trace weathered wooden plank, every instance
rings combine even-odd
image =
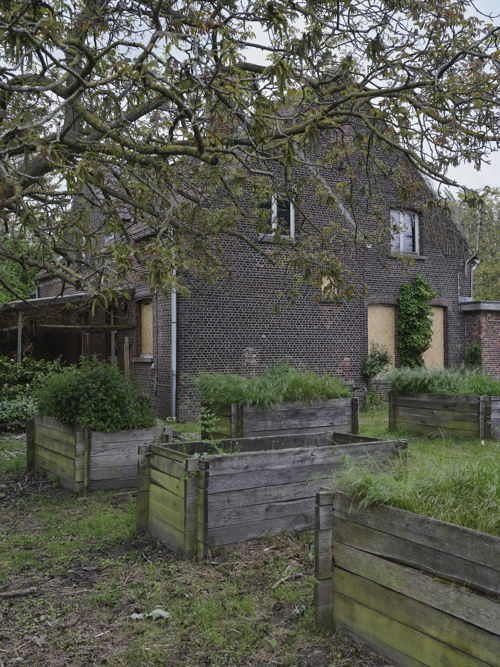
[[[106,479],[92,480],[89,487],[93,490],[120,489],[137,489],[137,475],[135,470],[133,476],[127,477],[115,477]]]
[[[150,477],[151,481],[174,494],[180,497],[184,497],[185,493],[185,479],[181,479],[164,473],[154,469],[150,469]]]
[[[55,430],[60,433],[71,434],[75,431],[75,425],[65,424],[51,417],[37,414],[34,418],[36,426],[45,427]]]
[[[312,528],[314,524],[314,518],[312,515],[308,516],[291,516],[268,520],[247,523],[208,529],[206,538],[208,545],[219,546],[243,542],[268,534],[276,534],[283,531],[302,531]]]
[[[207,522],[209,530],[213,528],[237,524],[268,520],[277,519],[286,516],[294,515],[296,516],[305,515],[311,519],[314,508],[314,504],[311,498],[297,500],[289,499],[279,502],[270,503],[240,507],[224,510],[214,511],[209,503]]]
[[[270,410],[263,410],[259,413],[252,414],[244,410],[243,433],[256,430],[270,430],[282,427],[293,429],[302,429],[318,427],[334,427],[337,423],[351,422],[351,406],[347,407],[322,409],[310,409],[306,408],[298,409],[291,409],[274,412]]]
[[[362,577],[334,567],[333,582],[335,593],[345,596],[412,628],[449,646],[488,664],[494,664],[495,659],[500,658],[500,636],[495,636],[486,631],[400,593],[389,589]]]
[[[71,483],[71,488],[73,488],[74,478],[74,464],[73,460],[63,456],[61,456],[37,446],[35,449],[35,471],[40,469],[47,473],[49,473],[54,477],[59,477],[65,486],[67,481]]]
[[[268,486],[236,490],[231,489],[220,493],[211,494],[210,499],[210,505],[213,511],[217,511],[237,507],[244,507],[252,503],[257,504],[272,502],[277,502],[290,498],[298,499],[305,498],[312,498],[321,485],[320,481],[316,482],[306,482],[305,481],[287,484],[276,484]]]
[[[148,526],[149,532],[163,543],[175,551],[184,552],[184,533],[164,521],[154,514],[150,514],[148,521]]]
[[[339,517],[335,511],[333,535],[335,540],[341,543],[356,547],[373,554],[389,557],[393,560],[415,567],[439,576],[451,579],[494,594],[500,593],[500,578],[497,570],[412,541],[405,539],[356,523],[351,522]]]
[[[461,394],[457,395],[453,394],[414,393],[413,393],[395,393],[394,396],[396,405],[401,405],[403,401],[407,402],[412,401],[417,401],[420,403],[427,403],[436,406],[451,406],[457,410],[459,405],[468,406],[477,406],[478,397],[474,395],[467,395]]]
[[[92,450],[97,453],[102,449],[106,449],[108,444],[115,443],[127,443],[129,442],[136,443],[136,447],[142,444],[148,444],[159,439],[162,434],[163,428],[149,428],[145,429],[140,429],[124,430],[107,433],[105,432],[91,431]]]
[[[351,431],[351,419],[342,423],[338,423],[329,427],[325,426],[289,429],[284,428],[280,428],[279,433],[282,435],[305,435],[325,432],[325,429],[331,428],[334,432],[345,432],[347,433]],[[263,430],[253,429],[245,432],[245,437],[265,437],[273,435],[276,431],[276,429]]]
[[[420,406],[417,407],[397,406],[398,413],[401,418],[412,417],[417,418],[428,419],[431,424],[446,422],[477,423],[478,415],[477,408],[475,412],[461,412],[451,409],[441,409],[434,407],[425,408]]]
[[[166,474],[179,478],[185,477],[186,471],[186,467],[187,457],[184,457],[183,461],[180,462],[170,457],[168,453],[164,452],[158,454],[153,451],[154,445],[151,445],[151,449],[150,464],[152,469],[156,469]]]
[[[46,441],[51,442],[56,442],[74,447],[75,439],[75,431],[71,430],[70,432],[61,430],[62,431],[43,425],[35,424],[35,442],[42,444]]]
[[[160,519],[177,528],[179,531],[184,532],[185,524],[185,506],[184,499],[158,486],[151,481],[149,493],[149,508],[150,516],[156,516]]]
[[[336,493],[334,499],[334,510],[336,518],[343,518],[405,539],[441,551],[447,552],[452,551],[454,556],[480,564],[496,570],[500,572],[500,538],[495,536],[386,505],[373,505],[360,509],[354,504],[352,498],[342,493]],[[392,556],[389,550],[387,557]]]
[[[478,413],[477,397],[474,397],[474,402],[462,403],[455,403],[451,401],[444,402],[440,401],[431,401],[427,399],[421,399],[416,397],[411,399],[397,399],[395,403],[395,408],[399,411],[404,411],[420,410],[426,413],[441,412],[445,413],[450,412],[457,415],[457,419],[465,421]]]
[[[135,479],[137,475],[137,462],[132,463],[134,464],[117,466],[117,465],[108,466],[100,468],[90,468],[90,481],[91,485],[100,480],[108,480],[124,478],[130,478]]]
[[[136,466],[138,461],[137,448],[134,446],[124,451],[119,449],[112,453],[94,456],[93,450],[91,453],[90,462],[90,470],[115,467],[126,465],[132,465]]]
[[[477,437],[477,430],[464,432],[463,428],[453,428],[446,426],[437,426],[427,425],[423,423],[409,423],[401,421],[396,421],[396,429],[403,429],[408,428],[412,433],[430,436],[435,436],[444,437],[444,436],[460,438],[466,438]]]
[[[488,663],[476,659],[406,625],[341,595],[337,593],[334,597],[334,618],[335,622],[345,626],[361,636],[365,636],[376,645],[377,639],[414,659],[432,667],[439,665],[447,665],[455,667],[488,667]]]
[[[346,456],[355,457],[374,456],[378,453],[385,455],[398,450],[398,441],[380,441],[373,443],[359,443],[342,445],[288,449],[275,452],[271,451],[244,453],[237,453],[230,456],[216,456],[210,457],[211,464],[210,469],[211,477],[228,474],[232,474],[244,471],[273,470],[287,469],[293,466],[313,465],[317,463],[327,462],[331,460],[336,462]]]
[[[429,416],[428,418],[410,413],[405,413],[399,412],[397,419],[402,427],[409,426],[413,427],[426,426],[430,428],[456,431],[474,435],[479,433],[478,428],[478,418],[476,415],[473,421],[455,421],[451,419]]]
[[[268,411],[275,413],[280,412],[286,412],[290,410],[313,409],[332,409],[340,407],[343,408],[351,406],[351,397],[346,398],[341,398],[321,399],[309,401],[289,401],[280,403],[276,403],[271,406],[242,405],[245,415],[257,416]]]
[[[339,543],[334,540],[333,551],[336,566],[374,582],[457,618],[483,629],[498,637],[500,633],[500,603],[482,594],[441,581],[425,573]]]
[[[302,481],[320,481],[324,483],[335,469],[344,464],[342,449],[337,451],[331,458],[308,465],[299,465],[287,467],[273,468],[236,473],[224,474],[211,476],[208,489],[209,494],[232,490],[246,489],[270,485],[295,483]],[[366,448],[362,455],[359,448],[360,458],[366,454],[373,456],[384,456],[394,451],[391,445],[386,448]]]
[[[33,470],[35,466],[35,424],[33,418],[28,418],[26,425],[26,462],[27,470]]]

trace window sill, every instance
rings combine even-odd
[[[144,363],[151,364],[155,361],[153,355],[141,355],[141,356],[133,358],[132,361],[134,363]]]
[[[415,253],[409,253],[391,252],[391,253],[388,258],[397,259],[406,258],[410,258],[419,261],[424,261],[428,259],[427,256],[423,256]]]
[[[263,234],[260,234],[258,240],[262,243],[271,243],[278,244],[282,242],[291,244],[295,243],[295,239],[288,235]]]

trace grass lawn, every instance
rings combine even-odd
[[[129,667],[149,665],[197,666],[268,665],[376,667],[389,664],[383,659],[358,646],[340,634],[323,633],[313,625],[313,558],[312,535],[282,536],[254,541],[201,564],[182,560],[153,539],[135,536],[135,494],[120,492],[93,492],[85,496],[74,495],[24,470],[24,442],[18,438],[0,439],[0,665],[121,665]],[[478,443],[455,445],[416,440],[410,445],[434,455],[454,456],[472,446],[477,454],[484,451]],[[386,435],[387,409],[379,409],[362,416],[362,432],[377,436]],[[132,620],[132,613],[150,612],[158,607],[169,613],[169,619]],[[16,597],[4,597],[1,593],[32,590]]]

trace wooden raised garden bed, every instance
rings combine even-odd
[[[285,434],[332,431],[337,432],[358,433],[359,423],[359,398],[347,398],[329,399],[306,402],[299,401],[279,403],[269,406],[248,405],[232,404],[214,411],[218,420],[216,432],[210,433],[212,437],[226,438],[245,437],[255,437],[271,435],[278,433]]]
[[[80,426],[64,424],[50,417],[37,415],[28,421],[27,430],[27,466],[52,478],[59,478],[63,487],[76,491],[90,489],[135,488],[137,483],[138,446],[167,438],[167,431],[172,431],[163,427],[132,430],[107,433],[92,431]]]
[[[373,647],[399,665],[411,667],[417,665],[467,667],[490,665],[500,667],[500,538],[389,506],[376,504],[360,510],[352,498],[340,493],[320,492],[317,497],[315,610],[317,623],[339,627]]]
[[[458,437],[487,439],[500,437],[500,396],[451,395],[426,393],[401,393],[389,392],[389,429],[394,430],[402,428],[418,433],[429,435],[441,435]]]
[[[286,530],[299,531],[312,528],[314,523],[315,492],[333,470],[341,465],[345,454],[355,458],[369,455],[386,457],[407,446],[405,441],[384,441],[358,435],[328,432],[296,435],[279,435],[221,441],[217,443],[218,451],[234,452],[225,454],[205,454],[213,450],[212,443],[196,442],[162,446],[151,445],[141,460],[139,480],[137,528],[139,532],[147,530],[168,546],[188,557],[206,558],[210,549],[241,542],[267,534]]]

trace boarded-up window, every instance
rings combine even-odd
[[[395,341],[395,307],[390,305],[370,305],[368,308],[368,352],[372,344],[376,344],[385,348],[391,356],[392,360],[391,367],[394,366],[396,348]]]
[[[433,317],[432,321],[433,333],[431,345],[423,355],[424,362],[427,367],[439,368],[444,367],[445,340],[444,335],[445,311],[444,307],[436,306],[432,306],[431,309]]]
[[[153,318],[152,303],[143,303],[140,305],[141,321],[141,355],[153,355]]]

